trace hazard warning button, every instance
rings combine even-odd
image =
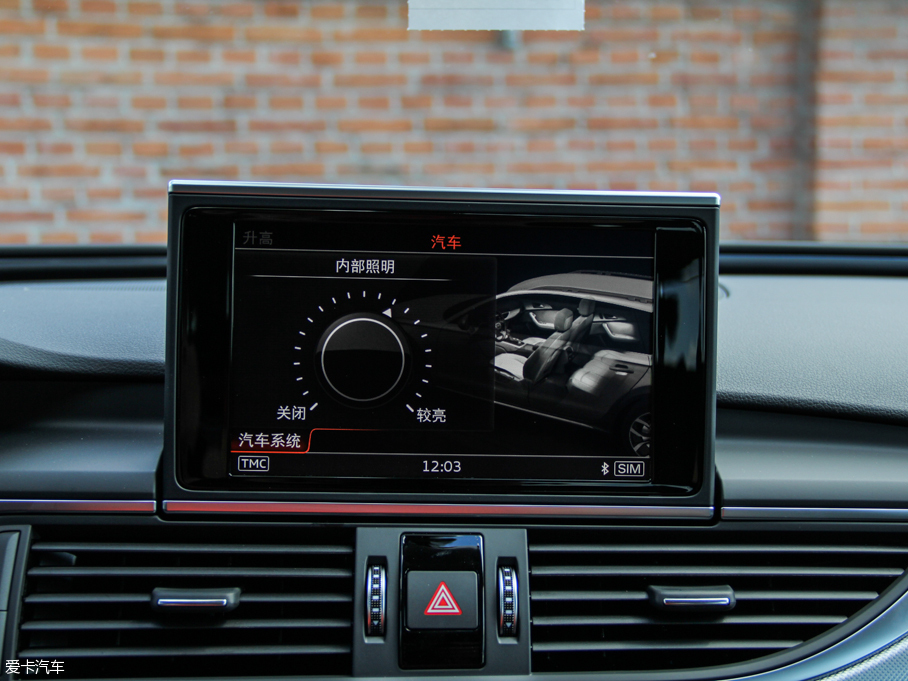
[[[465,571],[410,571],[407,575],[407,628],[412,629],[475,629],[479,626],[478,609],[478,582],[476,573]]]

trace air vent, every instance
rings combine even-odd
[[[64,660],[66,678],[104,678],[350,674],[351,667],[353,535],[343,530],[321,535],[288,528],[263,527],[253,532],[235,527],[228,533],[219,530],[155,532],[152,538],[139,527],[127,535],[113,530],[75,533],[76,527],[63,532],[37,528],[30,556],[19,636],[19,659]],[[211,608],[176,608],[177,613],[152,610],[151,597],[154,589],[235,593],[239,589],[239,605],[229,612],[211,612]]]
[[[903,574],[908,557],[908,549],[895,545],[888,536],[792,534],[781,531],[775,535],[713,531],[660,533],[641,530],[634,532],[532,532],[530,536],[530,579],[532,659],[534,672],[661,670],[691,668],[738,663],[794,648],[841,624],[873,602]],[[731,609],[721,607],[722,597],[711,600],[720,605],[701,607],[693,599],[667,607],[656,596],[666,593],[724,596],[733,594]]]

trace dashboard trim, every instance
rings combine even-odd
[[[720,517],[724,520],[790,520],[794,521],[813,520],[855,521],[896,521],[901,522],[908,521],[908,509],[902,508],[844,508],[822,507],[759,507],[742,506],[738,507],[722,507]]]
[[[375,503],[301,502],[243,501],[164,500],[163,511],[170,513],[277,513],[367,515],[434,515],[509,516],[529,516],[655,518],[710,519],[714,513],[714,507],[636,506],[543,505],[491,504],[431,504]]]
[[[51,512],[86,513],[135,513],[154,514],[157,508],[155,500],[72,500],[50,499],[0,499],[0,513],[47,513]]]
[[[715,193],[677,192],[637,192],[562,190],[530,191],[518,189],[474,189],[398,186],[371,187],[356,185],[341,185],[184,180],[175,179],[169,182],[169,192],[173,194],[221,194],[251,196],[324,197],[346,197],[354,189],[358,198],[372,199],[391,198],[434,200],[485,201],[501,202],[503,198],[523,202],[545,203],[578,202],[602,205],[637,205],[642,203],[647,205],[688,206],[720,206],[720,196]]]

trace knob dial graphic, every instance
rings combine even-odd
[[[326,328],[318,343],[315,358],[317,372],[326,389],[337,399],[352,406],[367,407],[378,404],[392,397],[405,382],[410,362],[410,351],[405,336],[391,319],[380,315],[364,312],[350,314],[340,318]]]

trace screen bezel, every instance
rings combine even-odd
[[[714,327],[714,316],[709,312],[716,300],[709,290],[714,284],[714,208],[667,206],[616,206],[526,203],[521,201],[472,203],[362,198],[353,196],[342,198],[310,197],[289,199],[240,196],[178,197],[178,213],[171,211],[171,252],[168,369],[169,410],[166,467],[165,481],[176,483],[170,491],[216,493],[219,498],[343,498],[369,492],[373,498],[482,498],[486,500],[542,499],[561,500],[571,497],[636,503],[661,498],[702,501],[712,493],[712,415],[714,408]],[[230,297],[233,236],[231,216],[238,210],[295,210],[433,211],[494,215],[501,214],[552,217],[567,215],[653,232],[655,241],[655,290],[653,391],[655,468],[652,484],[463,480],[413,480],[390,486],[387,480],[359,479],[334,480],[316,490],[297,479],[230,478],[226,472],[226,401],[230,344]],[[682,308],[697,310],[696,320],[666,313],[676,304],[679,292],[689,300]],[[209,455],[195,459],[185,453],[202,446]]]

